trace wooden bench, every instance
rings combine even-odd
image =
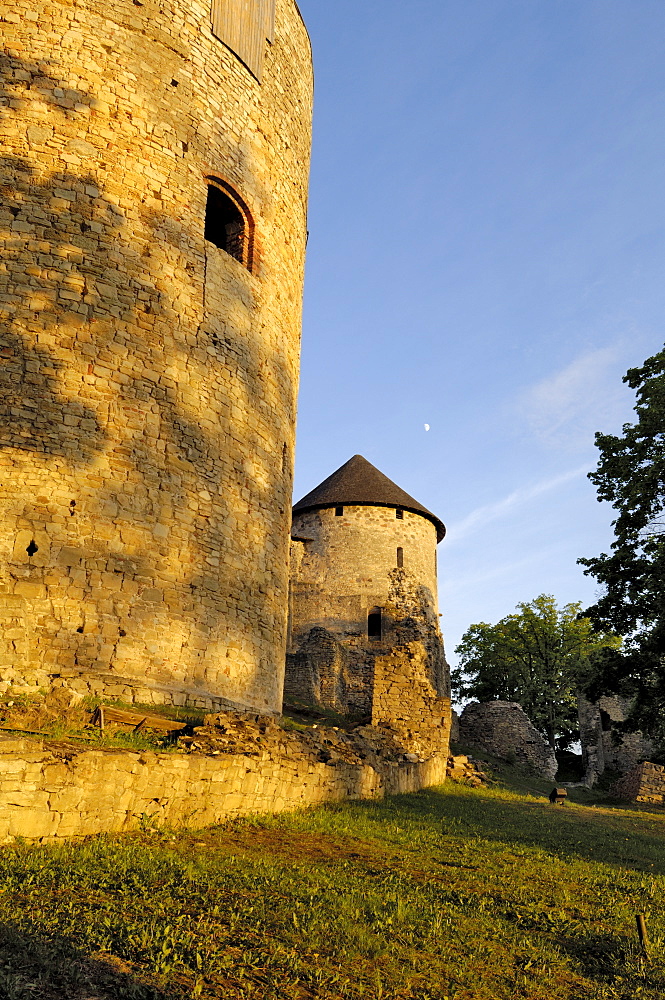
[[[167,732],[177,732],[187,728],[187,723],[177,722],[163,717],[129,712],[106,706],[101,706],[96,709],[91,722],[99,727],[102,732],[106,725],[112,724],[128,728],[135,732],[139,732],[144,729],[152,729]]]

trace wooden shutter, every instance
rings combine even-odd
[[[272,41],[274,26],[275,0],[212,0],[212,33],[231,49],[260,82],[262,76],[266,37]]]

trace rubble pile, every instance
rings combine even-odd
[[[204,726],[195,728],[193,736],[181,737],[179,741],[189,752],[213,756],[224,754],[261,757],[277,750],[292,759],[308,759],[323,763],[340,764],[420,763],[423,758],[411,752],[389,727],[360,725],[348,731],[340,728],[317,725],[288,729],[271,717],[225,712],[204,716]]]
[[[448,757],[446,777],[454,782],[468,785],[475,788],[486,785],[490,779],[488,774],[483,770],[484,762],[476,760],[465,755],[457,755]]]

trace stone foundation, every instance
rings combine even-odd
[[[212,712],[231,711],[246,711],[246,706],[220,696],[216,696],[201,688],[166,683],[149,687],[143,681],[113,673],[100,672],[93,674],[81,670],[73,671],[63,670],[55,677],[44,674],[39,683],[28,684],[0,682],[0,694],[27,694],[35,697],[39,690],[56,693],[64,688],[76,697],[92,697],[132,704],[186,707]]]
[[[154,825],[199,828],[230,818],[256,813],[274,813],[352,799],[378,799],[388,794],[411,792],[445,781],[447,758],[446,753],[415,754],[389,730],[366,726],[349,733],[325,728],[295,733],[284,731],[271,717],[243,717],[226,714],[210,717],[189,741],[190,750],[162,753],[83,749],[65,741],[46,741],[0,738],[0,841],[6,842],[16,837],[38,840],[130,831],[147,821]]]
[[[505,761],[525,766],[548,780],[554,780],[558,767],[555,755],[550,746],[532,724],[519,704],[499,701],[484,703],[472,703],[466,706],[459,719],[459,742],[489,753]]]

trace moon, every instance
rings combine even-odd
[[[430,425],[427,423],[425,423],[424,426],[425,431],[428,432],[430,429]]]

